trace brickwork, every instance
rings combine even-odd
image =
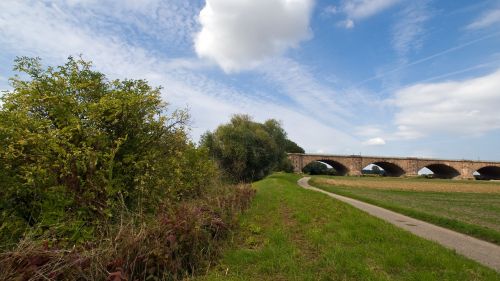
[[[306,154],[290,153],[289,157],[294,167],[295,173],[300,173],[307,164],[315,161],[319,161],[327,163],[336,169],[342,175],[361,175],[362,169],[371,164],[376,164],[385,170],[388,176],[417,176],[419,170],[425,167],[433,171],[436,177],[445,178],[474,179],[474,172],[478,171],[484,178],[496,179],[500,179],[500,162],[461,160],[430,159],[410,157],[406,158],[402,157],[381,157],[354,155],[328,155]]]

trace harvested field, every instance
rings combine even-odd
[[[411,178],[337,177],[312,177],[311,184],[327,191],[350,197],[383,207],[406,215],[448,228],[495,243],[500,245],[500,184],[496,182],[446,180]]]
[[[346,186],[370,188],[376,189],[393,190],[425,191],[438,192],[455,192],[478,193],[500,193],[500,182],[486,182],[470,181],[438,180],[432,179],[428,180],[416,179],[400,179],[378,178],[317,178],[314,180],[318,183],[340,186]]]

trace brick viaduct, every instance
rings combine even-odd
[[[478,172],[483,179],[500,179],[500,162],[463,160],[449,160],[405,157],[383,157],[352,155],[348,156],[342,155],[328,155],[310,154],[290,153],[288,156],[294,167],[294,171],[300,173],[307,164],[315,161],[319,161],[330,165],[341,175],[361,175],[363,168],[371,164],[374,164],[384,169],[387,176],[397,177],[404,176],[417,176],[419,171],[425,167],[432,171],[437,178],[460,179],[474,179],[474,172]]]

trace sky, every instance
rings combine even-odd
[[[68,56],[81,56],[110,78],[147,79],[153,86],[162,86],[162,98],[169,103],[169,109],[187,108],[191,115],[191,138],[197,142],[202,133],[230,120],[233,114],[249,114],[258,122],[271,118],[279,119],[290,137],[309,153],[425,157],[500,161],[500,1],[440,0],[316,0],[121,0],[1,0],[0,5],[0,90],[11,90],[8,79],[13,76],[12,65],[16,56],[41,57],[45,66],[63,64]]]

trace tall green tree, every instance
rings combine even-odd
[[[286,151],[287,138],[286,133],[278,121],[272,119],[268,120],[263,123],[254,122],[249,115],[234,115],[228,124],[221,125],[213,132],[208,132],[203,135],[201,139],[201,146],[207,148],[209,152],[217,161],[227,177],[235,181],[251,181],[261,179],[277,168],[286,158]]]

